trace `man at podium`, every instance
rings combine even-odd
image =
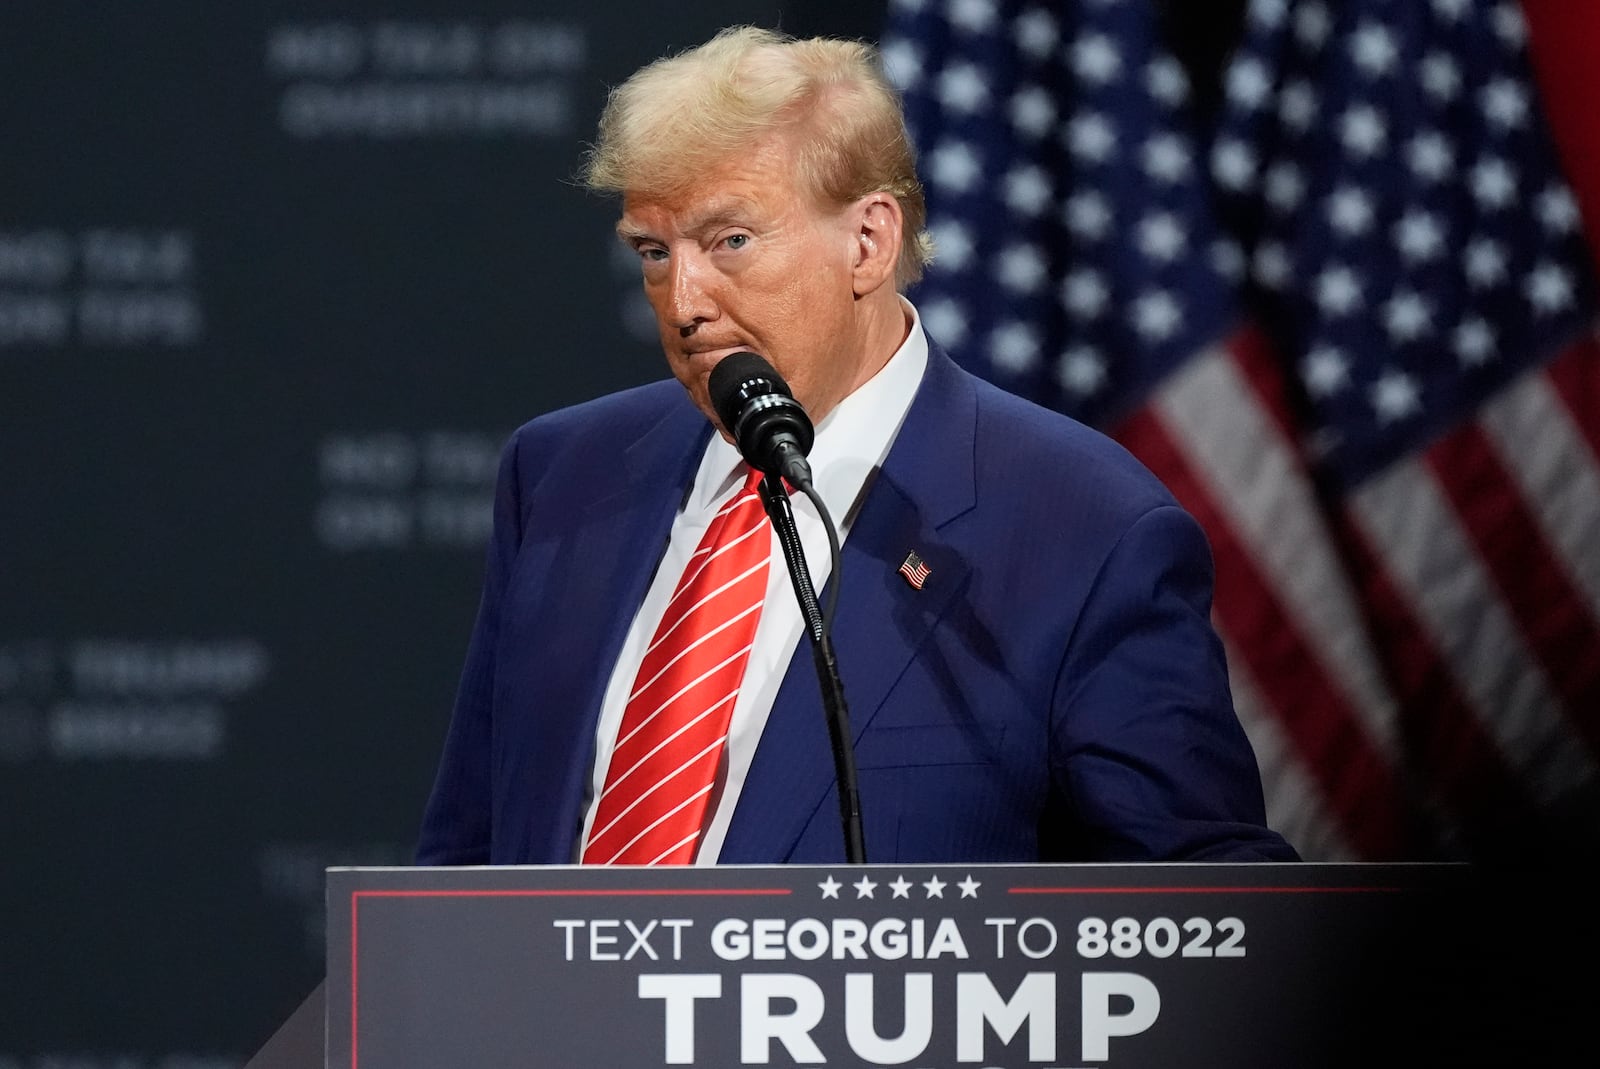
[[[1295,850],[1266,824],[1257,761],[1232,706],[1223,649],[1209,622],[1213,567],[1202,530],[1152,475],[1109,437],[984,383],[958,366],[903,294],[931,261],[923,195],[898,99],[869,45],[740,27],[642,69],[610,94],[584,173],[590,189],[620,197],[619,237],[635,253],[672,378],[541,416],[518,429],[503,451],[482,599],[416,856],[423,865],[833,863],[847,859],[823,690],[781,540],[756,487],[764,456],[782,457],[797,541],[822,602],[849,718],[866,862],[1296,860]],[[729,424],[779,414],[781,426],[753,446]],[[737,355],[732,393],[713,371]]]

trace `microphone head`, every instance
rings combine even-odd
[[[713,409],[749,464],[761,470],[773,474],[781,474],[778,445],[787,444],[797,447],[801,455],[808,454],[814,440],[814,426],[803,408],[794,398],[788,385],[767,360],[752,351],[732,353],[714,367],[708,378],[708,392]]]

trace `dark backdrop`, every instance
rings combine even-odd
[[[755,3],[407,2],[74,3],[26,0],[0,5],[0,829],[0,1069],[219,1069],[245,1061],[322,975],[322,871],[327,865],[408,863],[476,603],[496,453],[510,429],[538,412],[663,374],[632,266],[613,251],[613,209],[569,181],[608,86],[659,53],[696,43],[727,22],[752,21],[808,33],[877,37],[884,2]],[[1238,16],[1235,5],[1169,5],[1173,38],[1206,87]]]

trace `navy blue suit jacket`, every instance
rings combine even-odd
[[[1266,827],[1256,760],[1232,708],[1222,648],[1208,621],[1213,570],[1202,530],[1149,472],[1110,438],[978,380],[933,346],[922,385],[844,543],[833,637],[854,736],[868,862],[988,862],[1296,859],[1292,847]],[[417,852],[420,865],[570,863],[599,710],[610,672],[712,429],[670,379],[541,416],[518,430],[503,454],[483,597]],[[832,863],[845,859],[832,756],[810,645],[802,639],[773,706],[719,858],[724,863]],[[932,569],[920,591],[897,572],[912,550]]]

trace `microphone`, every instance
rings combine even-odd
[[[794,488],[803,490],[811,486],[812,472],[805,458],[814,441],[814,426],[801,405],[795,400],[788,385],[768,361],[754,352],[742,351],[727,356],[712,369],[708,381],[709,399],[718,417],[733,439],[747,463],[768,475],[786,479]]]

